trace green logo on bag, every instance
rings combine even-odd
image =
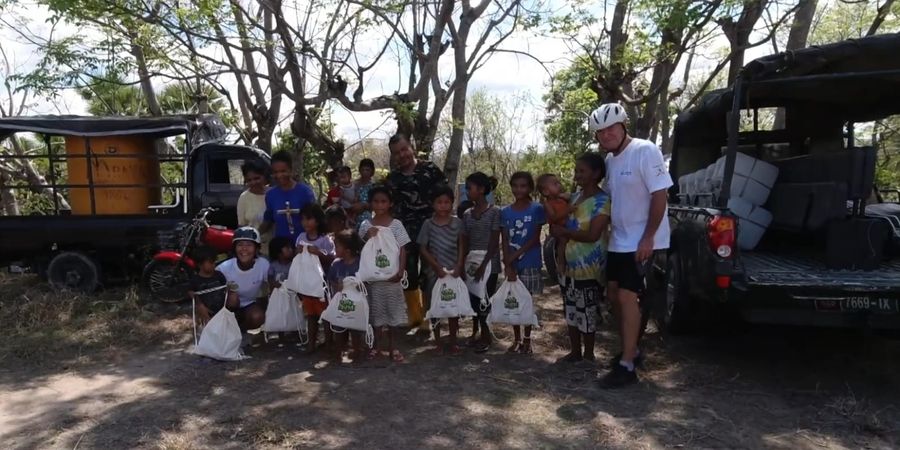
[[[381,249],[378,249],[376,255],[375,259],[375,263],[376,267],[381,268],[385,268],[389,266],[390,262],[388,258],[383,253]]]
[[[446,284],[442,284],[442,288],[440,292],[442,301],[453,301],[457,298],[455,291],[449,288]]]
[[[478,268],[478,264],[470,264],[467,269],[467,271],[468,275],[474,277],[475,273],[476,273]]]
[[[510,295],[505,299],[504,303],[504,307],[507,309],[518,309],[519,305],[518,301],[514,296]]]
[[[342,298],[339,302],[338,306],[338,310],[344,313],[347,313],[355,311],[356,307],[354,302],[348,298],[346,294],[343,294]]]

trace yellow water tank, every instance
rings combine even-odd
[[[92,179],[95,213],[99,215],[132,214],[148,214],[148,206],[160,204],[160,168],[158,159],[154,157],[156,150],[154,139],[143,136],[115,136],[93,137],[65,136],[65,146],[67,155],[68,183],[74,185],[89,185]],[[91,215],[91,188],[70,188],[69,199],[73,215]],[[104,185],[156,185],[156,187],[104,187]],[[89,143],[91,151],[90,159],[79,155],[87,155],[86,148]]]

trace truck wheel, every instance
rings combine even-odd
[[[668,258],[666,272],[666,282],[665,305],[662,323],[667,333],[674,334],[683,334],[692,330],[694,321],[691,315],[691,309],[688,286],[683,271],[683,262],[678,252],[672,252]]]
[[[100,277],[99,270],[95,262],[85,254],[77,252],[62,252],[53,257],[47,267],[47,280],[54,289],[78,291],[90,294],[98,288]]]
[[[171,261],[161,260],[152,260],[144,269],[142,277],[142,283],[144,287],[150,294],[153,299],[165,303],[176,303],[186,300],[191,270],[183,264]]]

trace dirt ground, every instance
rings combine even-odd
[[[510,329],[496,329],[500,342],[486,355],[437,356],[431,353],[429,343],[410,337],[404,344],[409,360],[399,365],[383,361],[356,366],[303,355],[292,345],[253,348],[250,360],[225,364],[190,355],[189,309],[144,304],[132,290],[111,289],[93,298],[72,298],[49,292],[35,280],[22,280],[0,277],[0,442],[3,448],[147,448],[170,449],[211,448],[545,448],[687,448],[884,449],[900,447],[900,342],[849,332],[758,327],[685,338],[668,338],[652,332],[643,344],[648,360],[639,385],[611,392],[597,387],[598,366],[554,363],[565,351],[559,292],[553,288],[537,300],[544,327],[535,334],[535,355],[506,355]],[[599,340],[598,357],[603,362],[613,354],[617,342],[607,329]]]

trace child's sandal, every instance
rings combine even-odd
[[[519,341],[514,341],[511,346],[507,349],[507,354],[517,353],[521,351],[522,345]]]
[[[377,358],[380,352],[376,349],[372,349],[370,350],[369,350],[366,356],[367,361],[368,360],[373,360]]]
[[[398,363],[402,363],[406,360],[402,354],[399,350],[393,350],[391,353],[391,358],[393,362]]]
[[[462,352],[461,348],[457,345],[451,345],[449,348],[449,353],[452,355],[456,356],[462,354]]]

